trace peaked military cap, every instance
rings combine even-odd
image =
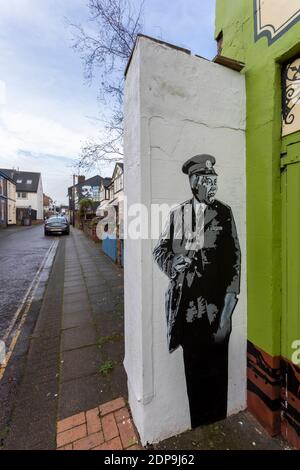
[[[215,157],[205,154],[200,154],[202,155],[197,155],[193,157],[186,161],[182,167],[182,172],[190,176],[194,173],[198,173],[204,175],[218,175],[215,171],[213,166],[215,165],[216,161]]]

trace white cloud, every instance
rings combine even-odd
[[[0,159],[0,167],[19,168],[22,170],[41,172],[43,176],[44,188],[53,198],[61,202],[65,202],[67,187],[71,185],[72,165],[78,156],[82,144],[92,132],[88,133],[86,128],[82,133],[75,129],[71,129],[66,127],[60,123],[44,116],[40,116],[22,112],[14,112],[3,109],[0,113],[0,140],[1,144]]]
[[[6,85],[4,81],[0,80],[0,106],[3,105],[5,105],[6,101]]]
[[[81,146],[88,138],[96,138],[101,130],[101,121],[93,122],[85,116],[99,116],[99,104],[96,99],[98,88],[97,79],[91,88],[85,87],[83,83],[82,64],[79,56],[71,48],[71,34],[65,23],[65,17],[76,23],[83,23],[89,30],[95,28],[94,24],[87,21],[89,14],[86,0],[0,0],[0,143],[0,167],[18,167],[24,170],[41,171],[43,175],[44,189],[51,196],[59,201],[64,201],[67,188],[72,182],[70,165],[80,152]],[[207,56],[212,56],[214,52],[213,41],[213,0],[175,0],[171,2],[161,2],[161,0],[145,0],[146,33],[157,36],[161,34],[164,39],[189,48],[194,52]],[[102,165],[92,172],[110,175],[111,168]],[[6,98],[1,90],[1,80],[6,82]],[[131,0],[139,4],[141,0]]]
[[[2,145],[1,153],[11,154],[12,152],[16,152],[20,149],[30,151],[33,153],[43,153],[64,156],[73,159],[77,157],[81,146],[84,141],[86,136],[65,127],[58,122],[53,121],[45,116],[38,116],[23,112],[13,112],[4,110],[0,115],[0,138]]]
[[[64,19],[72,12],[82,8],[84,12],[87,3],[83,0],[10,0],[10,1],[2,0],[0,3],[0,24],[4,25],[11,24],[19,25],[20,28],[32,28],[32,37],[39,36],[41,42],[46,43],[54,42],[57,43],[60,39],[68,34],[64,26]]]
[[[22,170],[42,172],[45,190],[55,199],[64,201],[67,188],[71,183],[72,164],[79,156],[82,144],[89,138],[96,138],[101,130],[101,124],[85,117],[99,114],[95,89],[85,87],[83,83],[81,60],[70,48],[70,31],[64,25],[64,18],[73,15],[83,19],[87,10],[85,0],[12,0],[8,2],[0,0],[0,41],[2,53],[0,57],[0,85],[4,84],[0,90],[0,167],[18,167]],[[6,86],[6,100],[3,92]]]

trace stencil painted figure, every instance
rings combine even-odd
[[[217,175],[214,168],[215,158],[209,155],[197,155],[187,161],[181,170],[188,175],[193,197],[171,211],[166,227],[153,253],[156,262],[160,268],[169,278],[170,282],[166,297],[166,309],[169,349],[171,353],[181,344],[183,352],[187,389],[189,401],[192,427],[217,421],[225,418],[227,414],[228,362],[228,345],[231,332],[231,320],[239,292],[241,255],[233,214],[229,206],[215,199],[217,188]]]

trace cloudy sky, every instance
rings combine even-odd
[[[42,172],[44,191],[60,203],[66,203],[67,187],[72,184],[73,164],[80,153],[81,146],[88,138],[96,138],[101,132],[101,123],[98,119],[102,106],[97,99],[97,83],[86,84],[83,77],[83,68],[80,58],[71,47],[71,32],[67,21],[91,26],[88,22],[89,13],[86,0],[1,0],[0,6],[0,167]],[[211,59],[215,55],[216,49],[213,38],[214,28],[214,0],[145,0],[144,13],[144,33],[190,49],[194,53]],[[86,176],[101,172],[105,176],[109,176],[111,171],[109,167],[100,166]],[[139,0],[132,0],[137,4]]]

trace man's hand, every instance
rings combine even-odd
[[[173,262],[173,270],[174,270],[179,273],[184,272],[185,269],[189,267],[192,261],[191,260],[191,259],[180,254],[175,256]]]
[[[227,293],[224,300],[224,306],[221,314],[219,327],[217,331],[214,336],[215,343],[221,343],[226,340],[226,338],[230,335],[231,331],[231,318],[238,299],[237,298],[236,294],[232,293]]]
[[[233,312],[237,302],[237,298],[236,294],[232,293],[227,293],[225,297],[223,310],[222,311],[220,321],[220,328],[224,328],[223,327],[230,322]]]
[[[222,327],[220,325],[217,331],[214,335],[214,339],[215,343],[220,344],[224,342],[229,336],[231,332],[231,320],[230,320],[225,323],[224,323]]]

